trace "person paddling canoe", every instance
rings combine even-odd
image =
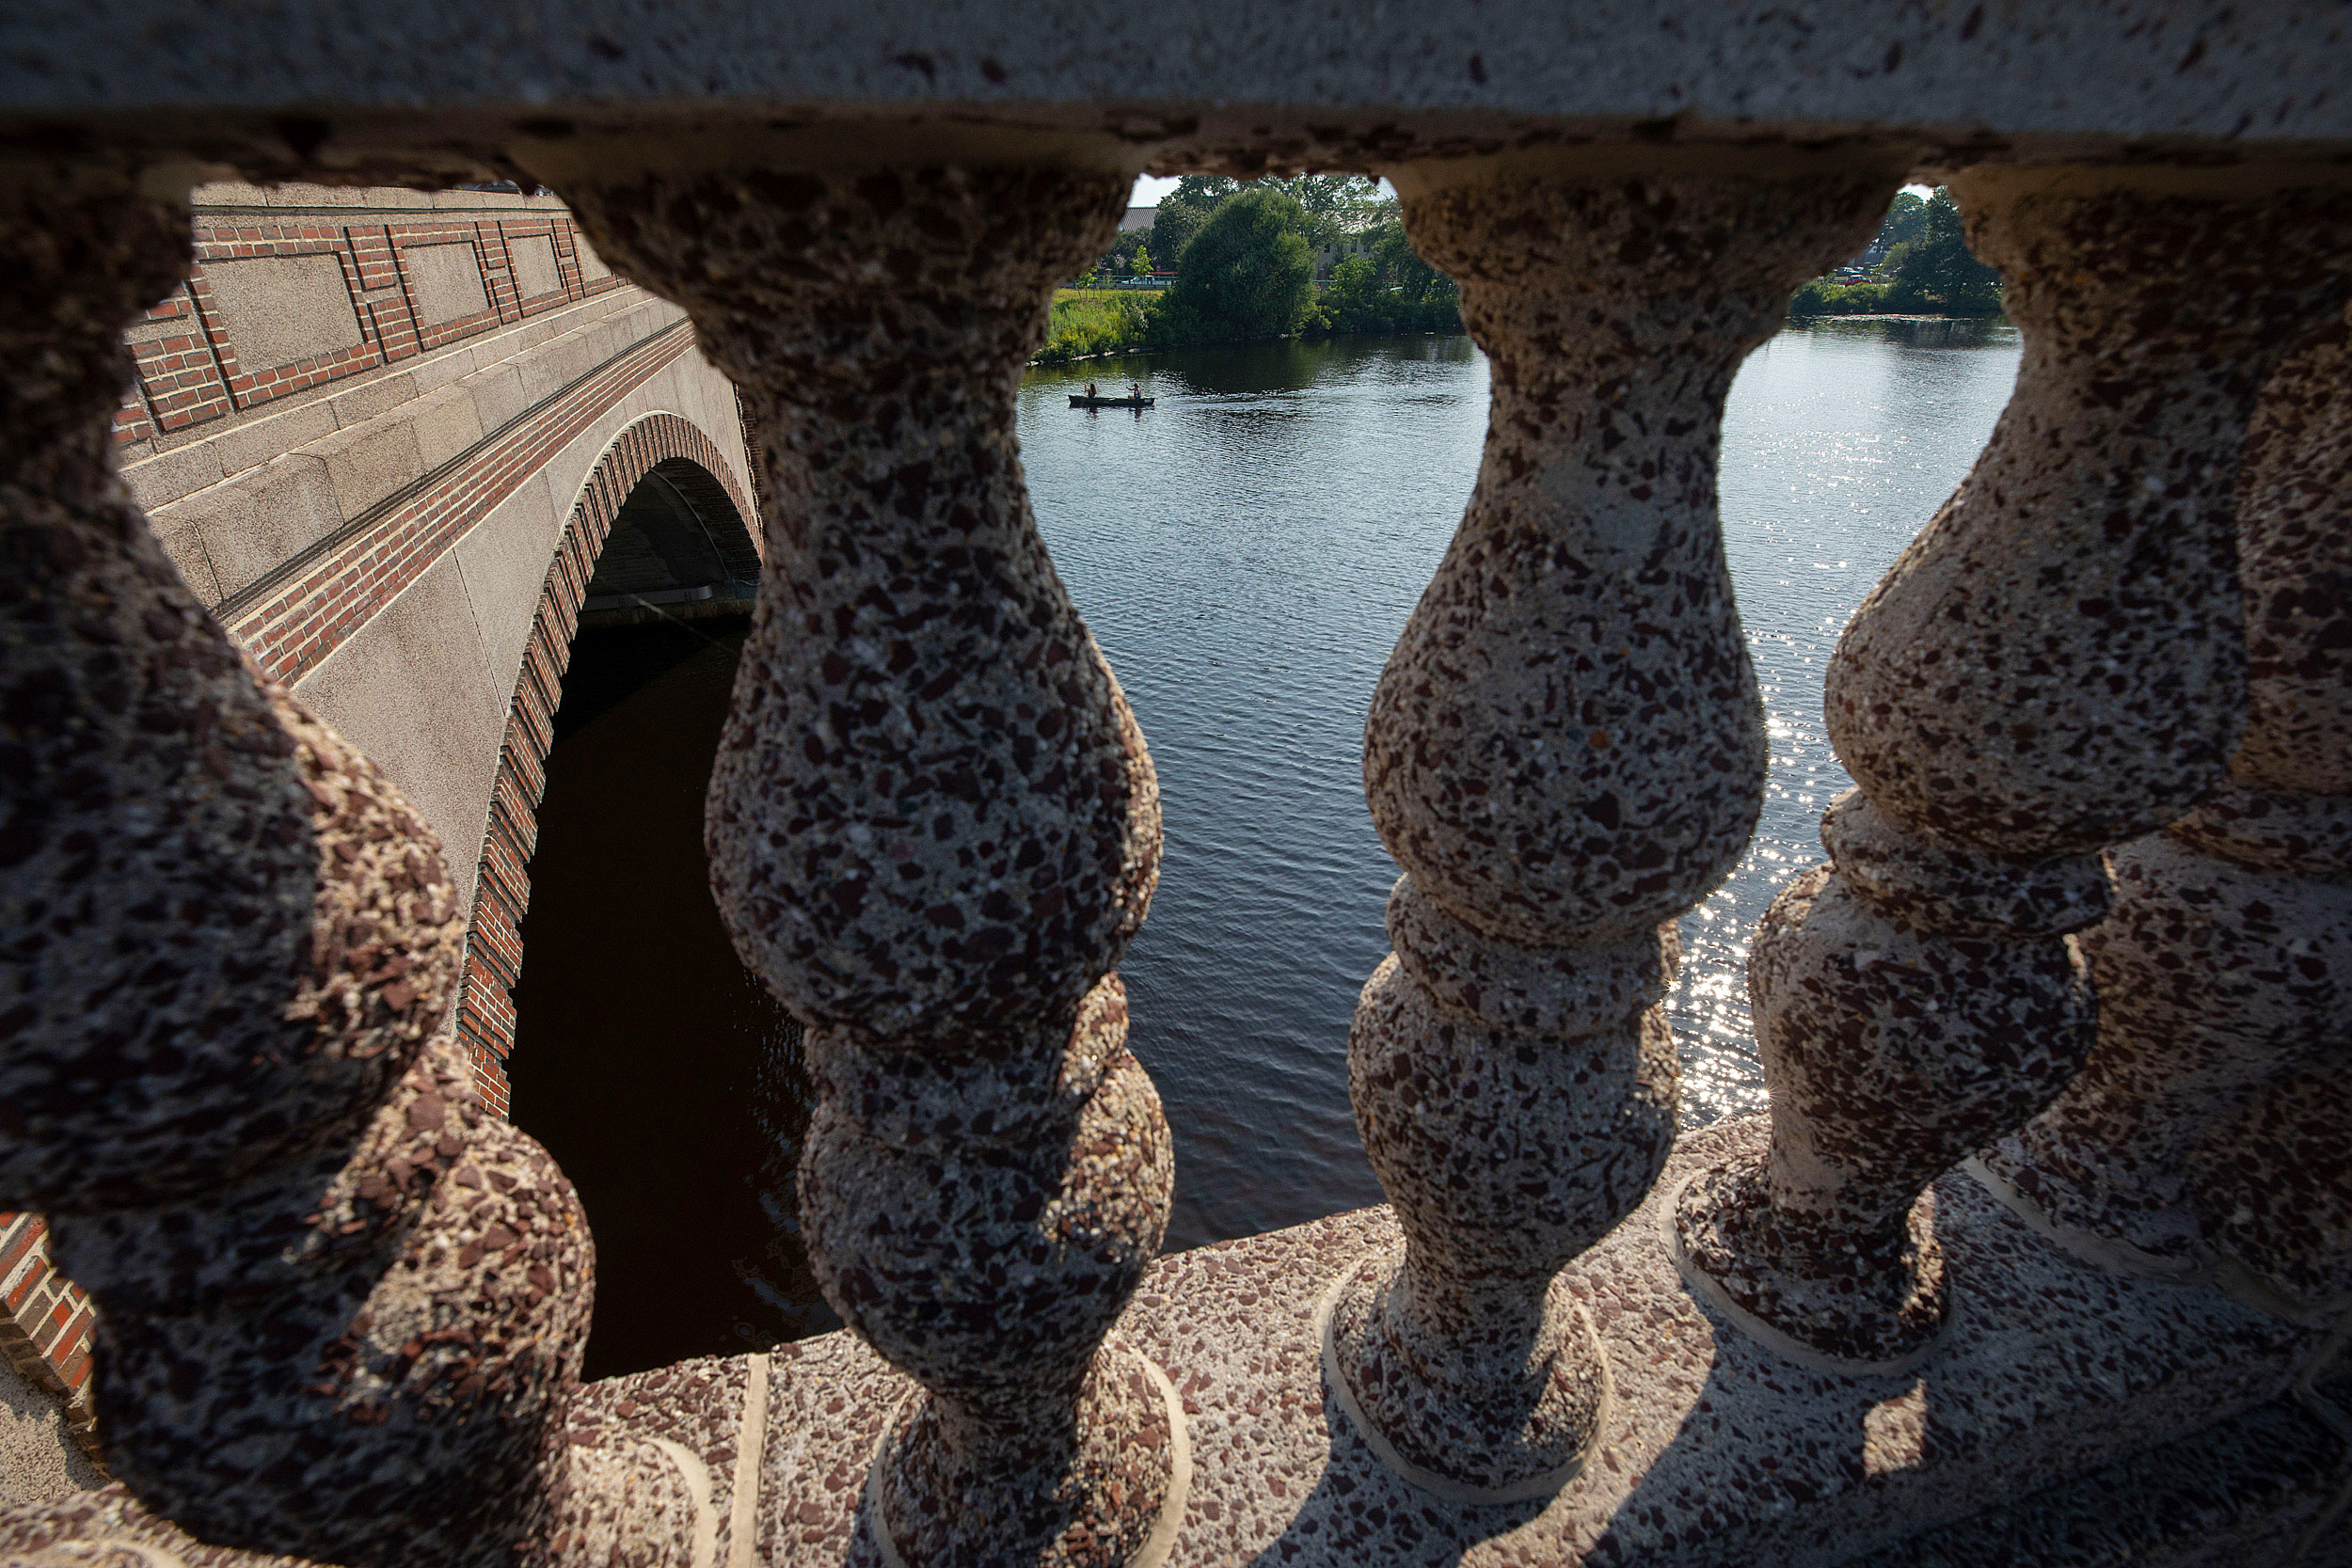
[[[1096,385],[1090,381],[1086,385],[1086,396],[1090,399],[1097,396]]]

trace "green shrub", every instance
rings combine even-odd
[[[1461,332],[1457,293],[1441,275],[1416,293],[1410,282],[1391,284],[1379,261],[1366,255],[1344,260],[1336,267],[1318,302],[1317,330],[1337,335],[1407,332]]]
[[[1145,346],[1151,335],[1150,323],[1154,311],[1154,296],[1129,292],[1058,290],[1052,304],[1048,337],[1034,357],[1038,362],[1057,363],[1093,355],[1120,352]]]
[[[1790,317],[1883,313],[1897,308],[1890,304],[1891,286],[1883,284],[1840,285],[1819,277],[1803,285],[1792,299],[1788,313]]]

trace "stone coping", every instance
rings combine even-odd
[[[262,185],[239,181],[224,181],[197,185],[189,195],[189,204],[197,213],[264,210],[277,214],[315,212],[346,220],[373,212],[407,215],[429,211],[505,212],[541,214],[568,213],[567,205],[557,196],[463,189],[421,190],[383,186],[328,186],[294,181]]]
[[[1550,1500],[1473,1508],[1421,1493],[1384,1465],[1327,1388],[1313,1323],[1317,1303],[1338,1274],[1399,1243],[1391,1214],[1379,1208],[1169,1257],[1156,1264],[1117,1332],[1168,1370],[1184,1401],[1195,1467],[1190,1501],[1170,1561],[1177,1564],[1627,1564],[1804,1567],[1863,1560],[1943,1561],[1919,1543],[1963,1519],[1954,1540],[2046,1541],[2046,1563],[2157,1561],[2157,1557],[2078,1554],[2079,1535],[2150,1520],[2108,1521],[2102,1498],[2120,1485],[2177,1497],[2239,1478],[2254,1497],[2233,1514],[2228,1494],[2182,1507],[2189,1561],[2228,1540],[2275,1537],[2317,1513],[2342,1479],[2325,1430],[2280,1399],[2323,1349],[2321,1334],[2256,1313],[2211,1287],[2109,1276],[2061,1253],[1958,1172],[1936,1189],[1955,1315],[1943,1339],[1917,1370],[1897,1376],[1847,1378],[1794,1365],[1733,1331],[1681,1283],[1660,1236],[1659,1208],[1685,1176],[1763,1139],[1761,1117],[1689,1132],[1645,1206],[1569,1272],[1611,1354],[1616,1403],[1595,1462]],[[602,1445],[623,1435],[669,1439],[702,1458],[712,1479],[716,1563],[876,1567],[882,1560],[860,1514],[866,1469],[888,1420],[913,1388],[850,1335],[836,1332],[755,1356],[698,1361],[592,1385],[583,1400],[575,1437]],[[199,1547],[141,1514],[115,1489],[0,1517],[0,1548],[107,1535],[179,1545],[189,1565],[261,1560]],[[744,1463],[746,1393],[754,1376],[765,1383],[755,1465]]]
[[[2352,135],[2352,98],[2334,89],[2352,65],[2352,42],[2326,7],[2116,4],[2109,0],[1890,7],[1882,0],[1816,0],[1804,7],[1729,7],[1695,0],[1450,0],[1375,8],[1174,0],[1136,8],[1042,0],[1018,10],[945,0],[423,0],[395,8],[366,0],[312,0],[294,27],[267,11],[218,14],[199,27],[174,0],[19,0],[0,24],[0,102],[22,116],[70,117],[119,133],[126,112],[177,112],[202,147],[226,140],[221,110],[244,110],[255,153],[333,166],[378,122],[435,152],[457,140],[449,110],[487,104],[471,130],[551,136],[646,105],[703,122],[723,105],[756,122],[779,114],[936,111],[961,124],[1086,125],[1150,150],[1227,143],[1283,154],[1321,139],[1356,141],[1367,151],[1412,150],[1447,117],[1495,135],[1527,116],[1654,136],[1696,122],[1733,135],[1763,125],[1921,125],[1997,147],[2021,135],[2318,139]]]

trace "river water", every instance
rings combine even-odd
[[[1134,1009],[1132,1045],[1157,1083],[1176,1139],[1177,1188],[1168,1248],[1248,1234],[1380,1200],[1346,1102],[1345,1044],[1356,991],[1387,950],[1380,913],[1396,871],[1371,829],[1360,794],[1360,727],[1384,658],[1444,547],[1473,481],[1486,422],[1486,362],[1467,338],[1420,337],[1206,350],[1031,372],[1023,385],[1020,432],[1041,532],[1136,711],[1160,773],[1167,845],[1152,916],[1121,966]],[[513,1072],[516,1120],[548,1144],[580,1188],[598,1239],[600,1283],[591,1374],[759,1345],[830,1325],[791,1234],[788,1166],[806,1111],[793,1029],[734,964],[700,881],[699,805],[740,629],[707,626],[582,637],[567,684],[541,821]],[[1758,836],[1731,878],[1683,923],[1685,967],[1669,1006],[1684,1051],[1684,1117],[1695,1125],[1763,1104],[1741,978],[1749,930],[1790,872],[1820,858],[1818,812],[1847,782],[1821,731],[1820,671],[1851,610],[1966,470],[2005,403],[2019,359],[2014,329],[1985,323],[1846,319],[1781,331],[1742,367],[1726,415],[1720,492],[1732,572],[1771,722],[1773,765]],[[1151,412],[1074,411],[1065,400],[1089,376],[1155,394]]]

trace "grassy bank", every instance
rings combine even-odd
[[[1054,293],[1048,338],[1031,362],[1048,364],[1147,347],[1155,293],[1129,291],[1060,289]]]
[[[1032,364],[1057,364],[1089,357],[1191,345],[1246,341],[1219,336],[1190,316],[1168,309],[1165,292],[1066,288],[1054,292],[1047,340],[1031,360]],[[1451,293],[1433,301],[1412,302],[1391,297],[1369,296],[1361,300],[1327,295],[1295,335],[1311,338],[1353,334],[1462,330]]]

